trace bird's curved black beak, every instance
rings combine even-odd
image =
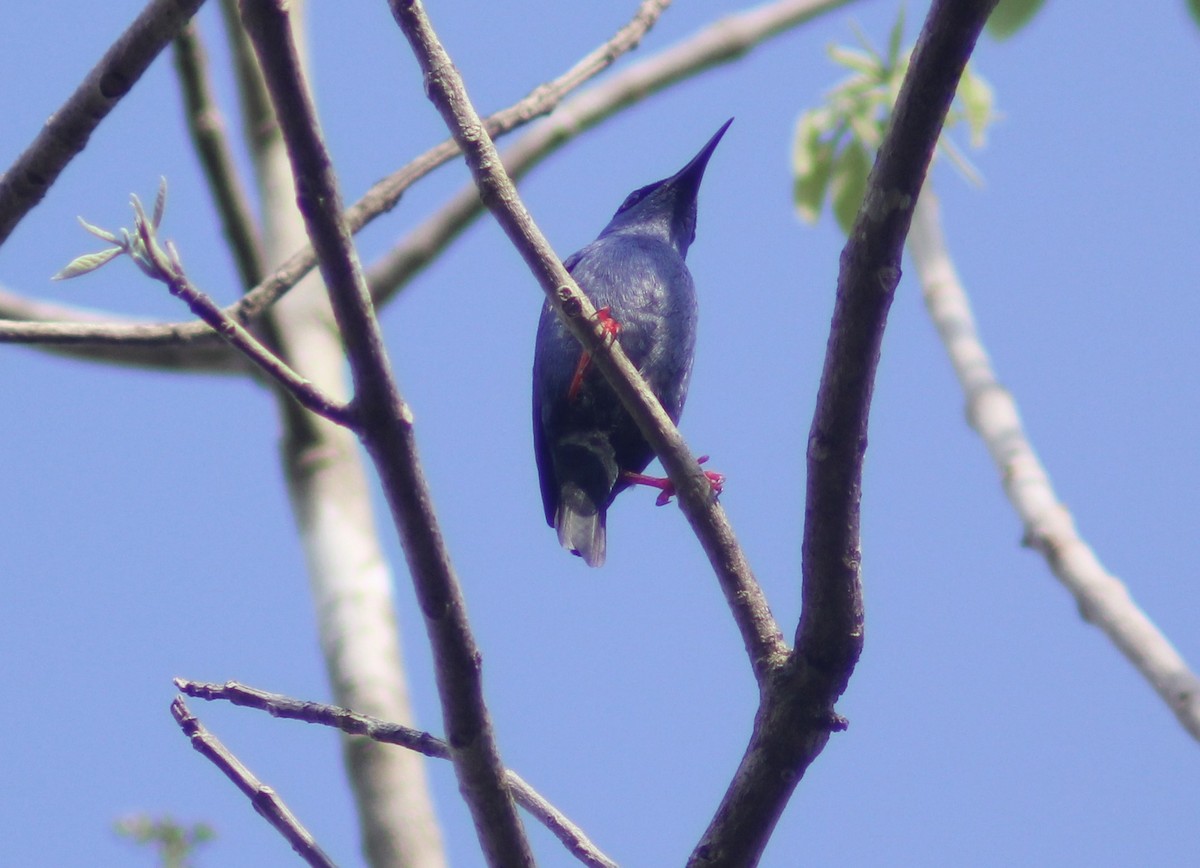
[[[735,119],[730,117],[718,130],[688,164],[667,181],[671,184],[697,191],[703,178],[709,160],[726,131]]]

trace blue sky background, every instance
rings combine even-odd
[[[234,680],[306,698],[328,700],[305,574],[276,456],[279,431],[271,399],[250,382],[115,369],[3,346],[0,361],[5,479],[0,491],[4,604],[0,609],[0,832],[6,865],[152,865],[152,859],[109,831],[115,817],[142,811],[215,824],[221,837],[198,859],[201,866],[293,865],[292,853],[225,778],[194,753],[169,716],[173,677]],[[800,783],[763,865],[1186,865],[1194,861],[1200,752],[1167,710],[1026,548],[983,447],[964,423],[963,402],[907,267],[892,313],[873,407],[863,503],[867,647],[839,711],[850,719]],[[1196,325],[1200,315],[1200,174],[1198,170],[1200,35],[1179,2],[1142,5],[1057,1],[1009,43],[982,42],[975,59],[1005,114],[976,160],[988,183],[974,190],[943,165],[933,171],[950,243],[1002,380],[1017,396],[1030,436],[1085,536],[1192,665],[1200,665],[1200,559]],[[595,572],[561,551],[542,517],[529,431],[528,382],[540,292],[494,223],[481,221],[383,313],[384,327],[484,657],[486,688],[505,759],[625,866],[680,865],[709,820],[748,738],[757,696],[739,637],[704,559],[677,508],[655,509],[651,492],[625,493],[611,514],[609,564]],[[729,115],[737,118],[709,166],[690,263],[702,297],[698,356],[683,432],[729,478],[723,500],[786,635],[797,621],[805,443],[826,338],[842,239],[829,218],[813,229],[795,219],[789,195],[793,121],[841,77],[824,48],[852,40],[852,20],[883,45],[896,3],[851,5],[635,107],[557,153],[521,185],[527,204],[562,256],[591,241],[629,190],[675,172]],[[0,251],[0,281],[7,289],[126,314],[184,320],[186,309],[124,262],[62,286],[47,277],[94,244],[74,220],[127,226],[129,192],[151,197],[160,174],[172,184],[166,226],[195,282],[226,303],[238,287],[183,127],[170,60],[162,57]],[[446,134],[385,3],[312,3],[315,88],[347,201]],[[430,11],[482,111],[506,106],[607,38],[636,5],[433,3]],[[122,2],[25,4],[0,16],[0,165],[8,166],[141,6]],[[237,708],[193,702],[191,707],[264,781],[275,787],[340,865],[362,864],[335,733]],[[436,732],[440,720],[423,631],[393,532],[385,528],[419,723]],[[423,182],[359,237],[369,263],[466,180],[458,163]],[[449,766],[429,763],[452,864],[481,864]],[[635,55],[649,55],[736,6],[699,0],[672,8]],[[528,823],[544,865],[573,864],[557,843]],[[212,53],[222,58],[216,7],[199,16]],[[224,72],[220,84],[231,127],[235,104]],[[910,42],[926,5],[909,5]]]

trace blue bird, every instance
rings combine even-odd
[[[621,347],[645,379],[671,419],[678,423],[685,401],[692,369],[697,322],[697,302],[692,278],[684,259],[696,233],[698,191],[709,160],[732,119],[724,124],[693,159],[675,175],[631,192],[597,239],[563,262],[594,306],[611,335],[619,331]],[[548,303],[543,306],[536,337],[533,377],[534,446],[547,524],[556,528],[561,545],[595,568],[603,564],[606,552],[606,512],[616,495],[635,482],[655,484],[664,489],[663,503],[671,490],[667,482],[640,475],[655,455],[609,385]],[[709,476],[719,486],[716,473]]]

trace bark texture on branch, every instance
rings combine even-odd
[[[870,404],[887,315],[899,280],[902,249],[920,189],[960,77],[995,0],[935,0],[928,14],[868,182],[863,202],[842,255],[830,335],[807,448],[808,472],[803,553],[802,613],[791,658],[768,677],[748,749],[709,827],[688,863],[692,866],[741,868],[757,863],[794,788],[834,732],[847,725],[833,710],[857,664],[864,638],[861,578],[860,503]]]

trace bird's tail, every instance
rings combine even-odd
[[[567,483],[563,488],[555,518],[555,523],[560,543],[564,548],[581,557],[591,567],[599,567],[604,564],[606,552],[606,509],[593,503],[579,487]]]
[[[606,550],[606,513],[619,472],[611,447],[606,443],[599,450],[596,443],[573,443],[569,441],[560,445],[556,455],[556,466],[559,471],[560,488],[554,522],[561,546],[582,558],[590,567],[598,567],[604,564]]]

